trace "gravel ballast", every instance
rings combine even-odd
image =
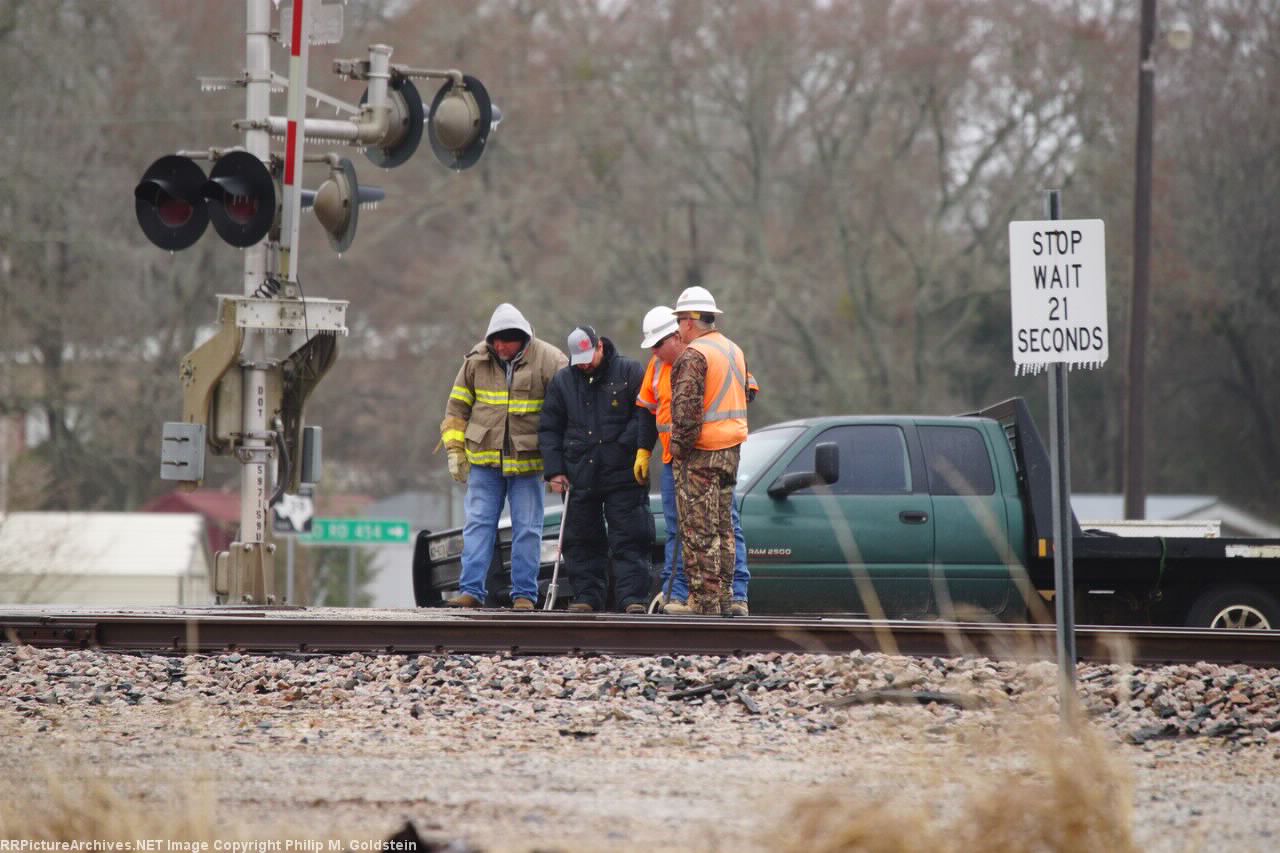
[[[1050,799],[1064,772],[1081,777],[1076,796],[1106,788],[1098,820],[1143,850],[1270,850],[1280,846],[1280,670],[1207,664],[1150,668],[1080,664],[1077,693],[1098,749],[1065,734],[1058,717],[1057,665],[968,658],[919,659],[878,654],[669,657],[332,656],[281,658],[236,655],[164,657],[50,649],[0,645],[0,771],[19,784],[9,812],[0,813],[5,838],[53,836],[45,811],[90,800],[86,786],[104,786],[112,814],[132,809],[165,838],[200,832],[227,851],[233,839],[268,850],[373,849],[408,822],[421,837],[460,850],[774,850],[809,830],[815,803],[822,818],[917,809],[944,840],[974,812],[1029,808],[1004,798],[1011,789]],[[901,831],[886,817],[872,831],[886,835]],[[81,836],[99,831],[81,822]]]

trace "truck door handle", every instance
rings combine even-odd
[[[928,522],[928,514],[923,511],[903,511],[899,513],[900,521],[907,524],[922,524]]]

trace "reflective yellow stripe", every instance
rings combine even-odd
[[[476,389],[475,394],[476,399],[481,402],[493,405],[506,405],[508,398],[508,392],[504,391],[496,391],[484,389]]]
[[[468,405],[474,404],[475,396],[465,386],[453,386],[450,396],[451,399],[456,399]]]
[[[543,465],[541,457],[533,457],[524,459],[503,458],[502,469],[504,474],[523,474],[536,473],[543,470]]]
[[[509,412],[513,414],[527,414],[538,413],[542,410],[543,403],[543,399],[530,399],[524,400],[516,399],[509,401],[508,408]]]
[[[475,451],[468,449],[466,453],[469,462],[474,465],[493,467],[501,466],[503,475],[526,474],[539,472],[543,470],[543,462],[541,456],[522,458],[503,457],[499,450]]]
[[[725,356],[727,367],[727,371],[722,383],[703,418],[704,422],[711,422],[735,418],[743,418],[747,416],[746,410],[716,411],[736,380],[744,391],[747,385],[746,377],[739,371],[736,361],[738,353],[736,346],[711,339],[703,338],[698,341],[715,349]]]
[[[695,447],[704,450],[719,450],[741,443],[747,434],[746,406],[747,402],[745,358],[740,350],[717,331],[689,343],[690,347],[701,351],[707,362],[706,384],[704,390],[702,426]]]
[[[450,429],[442,432],[442,441],[448,444],[456,443],[461,444],[465,442],[465,432],[458,430]]]
[[[511,414],[533,414],[540,413],[543,403],[543,398],[530,399],[510,398],[508,392],[483,389],[476,389],[473,399],[479,403],[496,407],[506,407]],[[469,402],[471,401],[458,396],[459,391],[466,392],[466,390],[455,387],[453,397]]]

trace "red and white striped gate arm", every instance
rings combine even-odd
[[[307,68],[311,28],[310,0],[293,0],[292,27],[290,38],[290,59],[285,166],[283,184],[280,271],[288,282],[297,283],[299,232],[305,127],[305,112],[307,89]]]

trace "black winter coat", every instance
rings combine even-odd
[[[604,347],[603,361],[590,376],[572,366],[560,368],[547,387],[540,418],[538,436],[546,480],[564,473],[575,490],[607,491],[637,484],[632,473],[637,447],[651,448],[657,437],[653,414],[635,404],[645,371],[643,363],[619,354],[609,338],[601,337]]]

